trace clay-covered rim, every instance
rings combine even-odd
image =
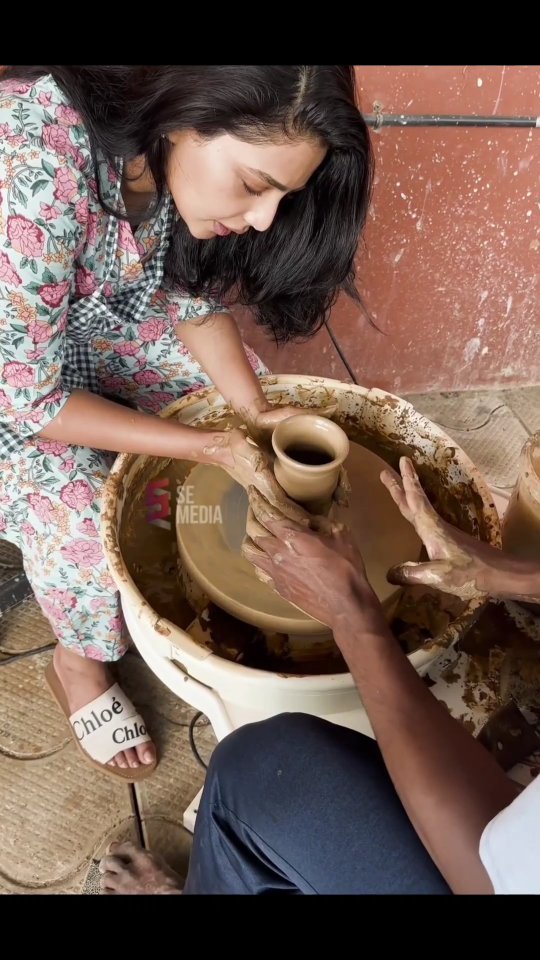
[[[137,610],[138,619],[151,631],[167,637],[175,636],[170,642],[179,652],[195,661],[204,661],[211,657],[219,664],[219,670],[250,683],[266,682],[276,686],[285,683],[289,689],[294,686],[313,687],[319,691],[350,687],[352,683],[351,673],[321,674],[305,676],[277,673],[230,662],[201,647],[180,627],[157,614],[150,606],[132,579],[121,553],[118,533],[117,502],[123,490],[123,481],[137,460],[153,458],[131,454],[120,454],[113,465],[103,491],[101,524],[100,533],[110,572],[119,590],[123,603],[127,601]],[[410,411],[426,436],[430,437],[441,448],[453,448],[456,461],[474,485],[480,498],[491,545],[501,548],[500,520],[489,489],[480,472],[467,455],[441,428],[416,411],[410,403],[386,391],[349,384],[331,378],[285,374],[260,377],[261,386],[270,388],[269,394],[278,393],[280,387],[301,387],[306,389],[334,391],[339,394],[349,394],[368,402],[384,404]],[[464,610],[438,639],[409,655],[410,662],[417,669],[425,667],[463,635],[463,630],[474,622],[486,604],[486,600],[476,599],[468,602]],[[173,402],[161,412],[160,416],[167,418],[201,404],[201,415],[215,413],[226,406],[217,390],[210,386]]]

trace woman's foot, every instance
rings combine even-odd
[[[100,862],[99,869],[102,874],[101,887],[103,894],[182,894],[181,879],[161,859],[137,847],[131,842],[110,844],[107,854]]]
[[[114,682],[105,663],[88,658],[84,658],[68,650],[59,643],[54,650],[54,668],[65,693],[69,705],[70,713],[74,713],[108,690]],[[153,763],[156,757],[156,752],[153,744],[147,742],[119,753],[109,762],[112,766],[116,765],[122,768],[134,768]]]

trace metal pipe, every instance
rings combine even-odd
[[[363,115],[368,126],[373,127],[376,132],[386,126],[409,127],[503,127],[540,128],[540,117],[529,116],[521,117],[494,116],[454,115],[387,115],[380,113]]]

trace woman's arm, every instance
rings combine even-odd
[[[157,416],[136,411],[88,392],[77,390],[66,401],[58,414],[39,435],[43,438],[120,453],[129,453],[232,465],[227,458],[228,439],[231,434],[215,431],[206,431],[185,425],[174,419],[164,419]]]
[[[248,360],[237,324],[230,313],[214,313],[205,318],[184,322],[176,326],[176,332],[179,338],[208,375],[224,398],[244,419],[248,419],[269,406],[259,381]]]

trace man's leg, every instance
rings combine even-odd
[[[389,778],[376,743],[365,736],[314,717],[300,714],[283,714],[269,720],[243,727],[220,743],[214,752],[197,817],[193,850],[184,894],[224,894],[315,893],[323,894],[400,893],[446,894],[451,893],[414,831]]]
[[[404,893],[447,894],[451,892],[418,839],[395,792],[375,742],[363,735],[304,714],[285,714],[241,728],[222,741],[214,751],[196,821],[195,838],[184,894],[218,894],[317,893],[321,894]],[[149,853],[128,844],[114,844],[101,864],[103,890],[108,894],[181,893],[181,880]]]

